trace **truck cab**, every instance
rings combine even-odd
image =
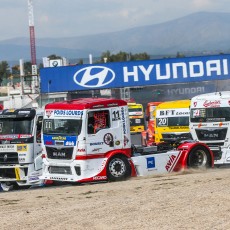
[[[207,144],[210,148],[214,154],[214,164],[217,165],[230,164],[230,142],[229,138],[230,134],[230,91],[224,91],[220,92],[215,92],[196,96],[191,99],[191,106],[190,129],[194,140]]]
[[[130,130],[131,134],[142,133],[140,132],[144,131],[144,114],[143,105],[138,103],[128,103],[128,107],[130,123]]]
[[[18,187],[24,188],[29,187],[35,185],[39,185],[43,182],[38,178],[41,174],[42,167],[41,146],[41,134],[43,115],[43,111],[38,109],[30,109],[7,109],[0,111],[0,181],[1,187],[4,191],[8,191]]]
[[[45,114],[43,126],[43,171],[42,179],[51,180],[58,180],[72,182],[82,182],[104,180],[118,180],[127,177],[131,175],[131,167],[129,161],[131,154],[130,132],[127,102],[115,99],[91,98],[83,98],[74,100],[47,104],[45,107]]]
[[[189,123],[190,109],[189,111],[190,104],[190,100],[178,100],[176,101],[172,101],[164,102],[158,105],[155,110],[154,115],[156,120],[155,125],[155,142],[157,143],[161,142],[174,141],[175,139],[184,140],[192,140],[189,128]]]

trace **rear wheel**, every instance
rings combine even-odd
[[[130,177],[131,173],[131,168],[127,158],[123,156],[119,155],[120,156],[115,156],[110,159],[108,164],[107,167],[107,176],[109,181],[120,181],[125,179],[129,177]]]
[[[209,152],[208,149],[202,146],[196,146],[196,147],[192,149],[192,150],[189,154],[188,158],[188,162],[187,163],[189,168],[207,168],[211,167],[211,157]]]

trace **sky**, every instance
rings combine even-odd
[[[59,38],[80,36],[119,31],[136,27],[157,24],[173,20],[194,13],[203,11],[210,12],[230,12],[230,0],[80,0],[32,0],[34,17],[35,34],[36,38]],[[29,27],[28,4],[28,0],[0,0],[0,27],[1,29],[0,40],[4,40],[19,37],[29,37]]]

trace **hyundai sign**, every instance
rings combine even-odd
[[[229,79],[230,67],[230,55],[216,55],[214,56],[205,56],[181,58],[171,58],[155,60],[151,60],[127,62],[122,62],[110,63],[69,66],[50,68],[44,68],[40,70],[41,84],[41,93],[57,92],[100,89],[129,87],[154,85],[183,83],[207,81],[218,80],[224,80]]]

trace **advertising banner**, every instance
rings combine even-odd
[[[170,84],[197,82],[219,80],[225,80],[229,79],[230,67],[230,55],[215,55],[211,56],[188,57],[184,58],[168,58],[155,60],[133,61],[96,64],[79,65],[47,68],[40,69],[41,85],[41,92],[43,93],[60,92],[82,90],[89,90],[104,89],[143,86]]]

